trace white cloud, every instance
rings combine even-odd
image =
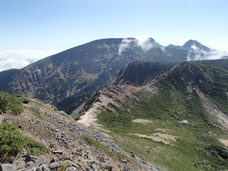
[[[129,48],[130,43],[135,40],[126,38],[125,40],[124,38],[119,46],[119,50],[118,48],[119,54],[120,56],[122,53],[122,52],[126,51],[127,48]]]
[[[136,37],[137,45],[141,47],[143,50],[147,51],[153,47],[154,45],[153,44],[149,39],[150,37],[146,35],[140,35],[138,36],[134,36]]]
[[[135,37],[133,38],[126,38],[122,40],[122,42],[119,47],[119,54],[121,55],[122,52],[126,51],[126,49],[130,48],[130,44],[133,42],[134,43],[138,46],[142,48],[142,50],[147,51],[155,47],[159,47],[158,46],[163,50],[165,49],[161,46],[160,46],[155,42],[153,42],[151,41],[149,36],[145,35],[139,35],[137,36],[127,36],[130,37]]]
[[[194,44],[191,46],[191,49],[196,50],[200,49]]]
[[[228,56],[228,53],[224,51],[219,50],[215,50],[207,51],[201,50],[197,47],[195,46],[190,47],[194,50],[190,51],[187,57],[188,62],[189,61],[202,60],[208,60],[221,59],[225,56]],[[195,55],[192,55],[193,54]]]
[[[25,67],[25,66],[38,60],[43,58],[57,53],[61,51],[59,50],[3,50],[1,51],[0,52],[0,71],[6,70],[9,69],[19,69]]]

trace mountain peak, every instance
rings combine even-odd
[[[207,47],[203,45],[199,42],[195,40],[190,40],[186,42],[182,47],[187,48],[185,49],[199,50],[210,51],[210,48]]]

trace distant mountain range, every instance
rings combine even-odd
[[[143,42],[134,38],[118,39],[105,39],[97,40],[67,50],[51,56],[29,65],[21,69],[17,69],[0,72],[0,90],[12,93],[20,93],[37,98],[47,103],[54,104],[59,109],[70,113],[81,104],[82,104],[85,99],[91,95],[93,91],[104,85],[115,77],[119,71],[129,63],[133,61],[164,62],[178,62],[209,59],[211,55],[213,55],[215,51],[205,46],[194,40],[190,40],[182,46],[177,46],[171,45],[164,47],[151,38]]]

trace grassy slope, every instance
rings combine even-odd
[[[210,60],[196,61],[196,63],[198,63],[211,66],[222,68],[226,70],[228,70],[228,59],[220,59],[216,60]]]
[[[228,167],[228,154],[223,145],[216,139],[220,137],[226,137],[226,133],[211,124],[207,113],[202,104],[200,99],[195,91],[188,93],[185,88],[185,85],[180,82],[182,79],[177,72],[183,74],[186,66],[182,65],[175,70],[171,72],[167,78],[161,81],[156,85],[159,89],[159,92],[155,95],[151,95],[147,92],[142,92],[138,94],[140,101],[138,102],[131,102],[120,108],[116,108],[116,113],[108,109],[98,116],[98,122],[102,124],[105,128],[111,131],[113,135],[117,134],[123,137],[123,140],[118,140],[118,143],[127,150],[134,152],[137,156],[150,161],[154,161],[172,170],[223,170]],[[191,65],[191,70],[198,73],[199,75],[190,79],[191,75],[189,73],[185,73],[186,77],[192,82],[201,86],[204,90],[208,97],[212,97],[213,101],[216,102],[223,111],[228,111],[224,105],[228,102],[227,96],[223,98],[224,104],[220,103],[217,93],[224,94],[227,82],[227,73],[220,70],[219,68],[216,76],[219,74],[219,81],[215,82],[219,85],[214,85],[209,81],[203,79],[199,72],[210,69],[209,70],[213,71],[215,70],[198,64],[196,65]],[[168,129],[167,133],[177,137],[177,141],[173,143],[174,146],[165,144],[160,142],[155,142],[146,138],[139,138],[130,133],[134,133],[150,135],[156,132],[162,132],[155,129],[158,128]],[[132,123],[132,119],[143,118],[153,121],[149,124]],[[183,124],[178,121],[187,120],[192,124]],[[211,72],[207,71],[209,73],[213,75]]]
[[[11,95],[7,93],[3,92],[0,92],[0,112],[7,112],[7,111],[17,115],[17,114],[21,114],[19,113],[23,112],[23,108],[22,103],[26,101],[26,99],[25,99],[20,95]]]
[[[37,155],[48,152],[48,150],[40,143],[36,142],[29,138],[21,134],[19,129],[16,125],[8,123],[3,123],[1,124],[0,125],[0,162],[3,162],[11,157],[15,157],[19,155],[23,149],[26,149],[26,154],[30,154]],[[24,155],[23,153],[20,155]]]
[[[31,139],[27,137],[22,135],[19,128],[15,124],[9,123],[0,123],[0,162],[3,162],[11,157],[15,157],[21,154],[22,149],[26,149],[27,153],[28,154],[32,154],[37,155],[48,152],[48,150],[40,143],[36,142]],[[24,108],[22,104],[25,103],[25,104],[29,102],[29,100],[24,97],[20,95],[12,95],[2,92],[0,92],[0,112],[4,113],[6,112],[10,114],[16,115],[20,115],[21,112],[23,112]],[[30,113],[34,113],[33,111]]]

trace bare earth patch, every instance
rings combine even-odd
[[[96,118],[96,112],[98,104],[94,104],[93,108],[89,109],[85,114],[80,117],[80,118],[81,119],[76,122],[80,123],[85,126],[90,126],[94,124],[95,124]]]
[[[142,119],[136,119],[131,121],[135,123],[140,123],[144,124],[151,123],[151,121],[150,120]]]
[[[88,126],[93,126],[99,128],[98,124],[96,122],[97,119],[96,118],[97,114],[99,114],[99,107],[103,106],[107,106],[110,103],[114,103],[112,99],[106,96],[102,95],[101,95],[99,99],[100,99],[101,102],[98,102],[94,103],[92,107],[86,112],[85,113],[85,114],[81,116],[79,120],[76,122],[80,123],[85,126],[90,127]]]
[[[172,135],[161,133],[154,133],[154,134],[149,136],[144,134],[133,134],[131,135],[135,135],[139,137],[146,138],[150,139],[157,142],[162,142],[162,143],[171,145],[172,142],[176,142],[176,137]]]
[[[121,101],[119,102],[123,103],[130,97],[136,99],[138,98],[132,94],[142,89],[140,88],[135,86],[129,85],[121,85],[116,88],[117,87],[113,87],[109,88],[113,91],[111,91],[108,89],[104,89],[100,90],[100,95],[97,102],[93,103],[92,107],[81,116],[77,122],[85,126],[89,127],[93,126],[92,127],[99,129],[101,129],[101,127],[96,123],[97,117],[100,113],[102,108],[106,107],[110,109],[111,110],[115,110],[111,108],[107,105],[111,104],[117,107],[119,106],[116,100]]]
[[[228,146],[228,140],[224,139],[219,139],[219,141],[225,145],[227,148]]]
[[[189,124],[189,121],[187,120],[183,120],[178,122],[185,124]]]
[[[158,128],[154,130],[164,132],[170,132],[170,130],[168,129],[162,128]]]

